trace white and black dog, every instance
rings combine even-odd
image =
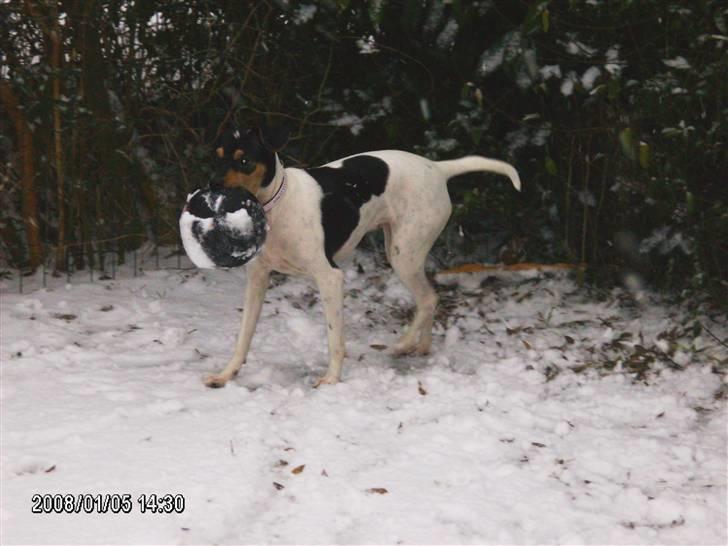
[[[358,154],[311,169],[284,168],[277,154],[285,145],[289,137],[286,130],[234,130],[222,138],[216,152],[224,171],[218,182],[226,187],[245,187],[264,204],[269,230],[262,253],[247,266],[247,282],[242,322],[232,358],[220,373],[208,377],[205,382],[208,387],[221,387],[236,374],[246,359],[272,271],[307,276],[315,281],[320,293],[328,328],[329,368],[315,385],[338,383],[345,355],[343,325],[343,274],[337,263],[351,253],[366,233],[377,228],[383,228],[387,258],[402,282],[413,294],[417,309],[412,322],[392,349],[393,355],[426,354],[430,349],[434,314],[438,298],[425,274],[424,264],[428,253],[450,217],[452,207],[447,188],[448,179],[472,171],[488,171],[508,176],[516,189],[520,190],[520,180],[515,168],[504,162],[477,156],[445,161],[434,161],[403,151],[386,150]]]

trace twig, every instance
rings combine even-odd
[[[724,341],[719,338],[706,326],[701,322],[700,324],[703,330],[705,330],[713,339],[726,348],[728,348],[728,344]]]

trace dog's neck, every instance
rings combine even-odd
[[[272,202],[282,190],[282,185],[284,184],[285,170],[277,154],[275,154],[275,173],[271,182],[265,187],[261,188],[257,195],[258,200],[265,205],[266,204]]]

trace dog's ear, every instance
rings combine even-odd
[[[224,157],[226,151],[233,147],[234,143],[241,137],[241,130],[234,126],[227,129],[219,135],[217,137],[214,144],[215,155],[220,158]]]
[[[289,132],[288,128],[284,126],[274,127],[270,127],[265,124],[258,127],[258,133],[260,140],[265,147],[274,152],[278,152],[284,148],[288,141],[289,137]]]

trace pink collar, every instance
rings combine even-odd
[[[284,171],[282,180],[280,185],[278,189],[272,198],[262,205],[265,213],[269,213],[276,204],[282,197],[285,193],[287,187],[285,173]]]

